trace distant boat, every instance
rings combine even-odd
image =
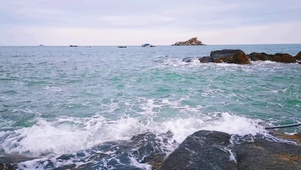
[[[156,47],[154,45],[148,44],[143,44],[140,46],[145,47]]]
[[[41,44],[38,46],[44,46],[46,45]]]
[[[78,47],[78,45],[70,45],[70,47]]]
[[[127,46],[118,46],[118,48],[127,48]]]

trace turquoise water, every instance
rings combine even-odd
[[[274,53],[279,52],[295,55],[301,50],[301,44],[294,45],[244,45],[180,47],[170,46],[158,46],[154,48],[146,48],[131,46],[127,48],[107,47],[80,47],[76,48],[64,47],[0,47],[0,144],[1,152],[7,154],[19,154],[30,156],[52,157],[57,155],[74,153],[108,141],[128,140],[135,135],[151,132],[157,135],[171,133],[173,142],[164,144],[167,153],[171,152],[189,135],[198,130],[204,129],[217,130],[239,135],[265,133],[264,126],[301,122],[301,64],[286,64],[271,62],[254,62],[250,65],[218,64],[202,64],[195,60],[191,63],[185,63],[181,60],[186,57],[193,57],[208,56],[212,50],[229,49],[241,49],[247,53],[256,52]],[[300,127],[284,130],[290,132],[301,132]]]

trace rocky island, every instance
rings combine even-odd
[[[197,37],[194,37],[186,41],[175,42],[177,43],[171,45],[175,46],[195,46],[204,45],[202,42],[197,39]]]

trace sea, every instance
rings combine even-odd
[[[268,134],[264,127],[301,123],[301,65],[296,63],[290,64],[279,63],[268,61],[254,61],[249,65],[201,63],[197,60],[198,57],[209,56],[211,51],[226,49],[240,49],[248,54],[252,52],[279,53],[288,53],[294,56],[301,51],[301,44],[266,44],[262,45],[217,45],[195,46],[158,46],[151,48],[136,46],[127,46],[127,48],[117,48],[117,46],[80,46],[76,47],[62,46],[14,46],[0,47],[0,156],[18,160],[17,169],[152,169],[153,160],[158,156],[164,159],[177,148],[186,137],[200,130],[214,130],[240,136],[262,134]],[[288,134],[301,133],[301,127],[285,128],[281,130]],[[192,57],[194,61],[187,63],[181,61],[186,57]]]

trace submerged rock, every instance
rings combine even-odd
[[[193,58],[191,57],[185,57],[187,58],[183,58],[182,61],[182,62],[186,62],[186,63],[194,61],[193,60]]]
[[[222,132],[206,131],[199,131],[187,137],[185,141],[164,161],[162,165],[159,169],[162,170],[170,170],[199,169],[209,170],[220,169],[227,169],[229,170],[237,168],[234,162],[229,161],[230,156],[229,152],[225,149],[229,144],[230,135]]]
[[[173,44],[175,46],[184,46],[195,45],[193,46],[198,45],[204,45],[202,42],[197,39],[197,37],[194,37],[186,41],[175,42],[177,43]]]
[[[158,169],[161,165],[163,161],[166,156],[166,151],[162,145],[170,142],[171,136],[172,134],[168,133],[164,134],[158,138],[155,134],[151,133],[147,133],[143,134],[140,134],[133,137],[129,140],[121,141],[113,141],[105,142],[88,149],[74,153],[69,154],[65,154],[47,159],[43,159],[33,160],[35,165],[41,169],[139,169],[143,167]],[[21,169],[26,169],[27,165],[26,163],[22,162],[17,166]]]

